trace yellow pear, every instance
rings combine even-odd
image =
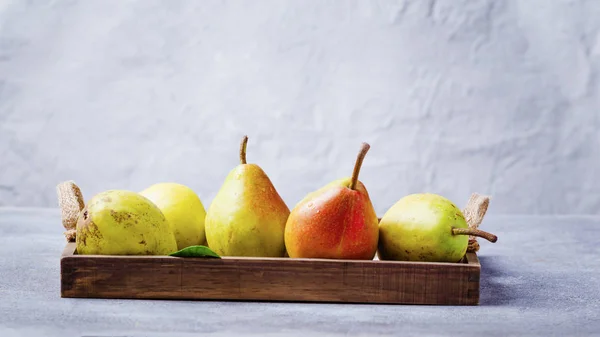
[[[205,223],[208,246],[220,255],[227,256],[272,257],[283,257],[286,252],[284,240],[285,225],[290,212],[288,208],[276,190],[266,173],[256,164],[250,164],[246,162],[246,148],[247,138],[245,135],[240,148],[240,164],[230,171],[208,210]]]
[[[108,190],[94,196],[79,214],[76,229],[76,247],[78,254],[87,255],[167,255],[176,251],[177,247],[176,241],[169,223],[158,207],[148,199],[135,192],[123,190]]]
[[[198,195],[190,188],[181,184],[170,182],[156,183],[139,193],[146,197],[158,206],[170,224],[174,233],[178,248],[181,249],[195,245],[203,245],[205,242],[205,223],[206,211]]]

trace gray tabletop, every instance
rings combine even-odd
[[[184,336],[200,332],[213,336],[244,335],[267,336],[273,335],[302,336],[328,335],[479,336],[600,336],[600,217],[548,217],[487,215],[482,226],[500,237],[495,245],[483,241],[480,256],[482,266],[480,306],[464,307],[279,303],[73,299],[61,299],[60,294],[59,258],[65,243],[57,209],[0,209],[0,336]]]

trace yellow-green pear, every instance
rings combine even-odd
[[[207,212],[205,227],[208,246],[220,255],[225,256],[274,257],[283,257],[286,252],[284,240],[285,225],[290,212],[288,208],[276,190],[266,173],[257,164],[250,164],[246,162],[246,146],[248,137],[244,136],[240,148],[240,165],[231,170],[211,204]]]
[[[87,255],[167,255],[177,250],[177,244],[169,223],[158,207],[147,198],[135,192],[124,190],[109,190],[100,193],[91,198],[79,215],[76,227],[76,249],[78,254]]]
[[[190,188],[182,184],[170,182],[156,183],[139,193],[151,200],[162,212],[170,224],[174,233],[178,248],[181,249],[195,245],[203,245],[205,242],[205,223],[206,211],[198,195]]]
[[[430,193],[418,193],[403,197],[386,212],[379,223],[379,237],[378,256],[380,260],[396,260],[434,262],[459,262],[465,254],[468,247],[469,235],[482,237],[492,242],[498,240],[495,235],[473,228],[469,228],[462,212],[448,199],[442,196]]]

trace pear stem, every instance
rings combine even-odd
[[[248,140],[248,136],[246,135],[244,135],[240,145],[239,155],[241,164],[245,164],[247,163],[246,158],[246,149]]]
[[[453,227],[451,232],[455,235],[468,235],[480,237],[485,239],[493,243],[497,242],[497,236],[491,233],[483,231],[478,229],[470,228],[457,228]]]
[[[351,189],[355,191],[358,180],[359,173],[364,159],[367,153],[370,148],[369,144],[363,142],[360,150],[357,156],[353,172],[352,177],[350,188]]]

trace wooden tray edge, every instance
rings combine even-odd
[[[440,263],[424,262],[365,260],[298,259],[278,258],[224,257],[220,259],[192,258],[181,258],[166,256],[121,256],[79,255],[75,254],[75,242],[66,244],[61,256],[61,298],[100,298],[143,299],[240,301],[305,302],[351,303],[380,304],[422,304],[445,305],[479,305],[480,262],[476,253],[467,253],[464,263]],[[409,303],[401,300],[397,303],[365,300],[353,301],[351,297],[338,301],[327,299],[323,300],[279,298],[264,299],[260,298],[237,298],[228,294],[222,296],[210,295],[214,298],[201,298],[205,295],[188,294],[184,297],[180,294],[145,294],[139,295],[125,292],[117,295],[98,292],[93,282],[73,273],[74,266],[91,263],[95,266],[96,262],[111,267],[103,269],[107,272],[116,272],[109,269],[120,264],[145,264],[177,266],[179,273],[190,268],[213,267],[222,263],[239,266],[258,265],[255,271],[245,270],[244,278],[255,272],[260,275],[261,266],[274,269],[278,265],[302,268],[303,266],[323,268],[337,268],[344,272],[349,268],[371,270],[368,268],[385,268],[385,270],[407,270],[420,269],[435,270],[457,275],[466,278],[464,296],[447,303],[423,303],[432,301]],[[79,285],[74,291],[73,284],[81,281],[87,283],[83,286]],[[178,287],[174,284],[166,287],[174,289]],[[94,274],[98,271],[102,274],[102,269],[95,269]]]

